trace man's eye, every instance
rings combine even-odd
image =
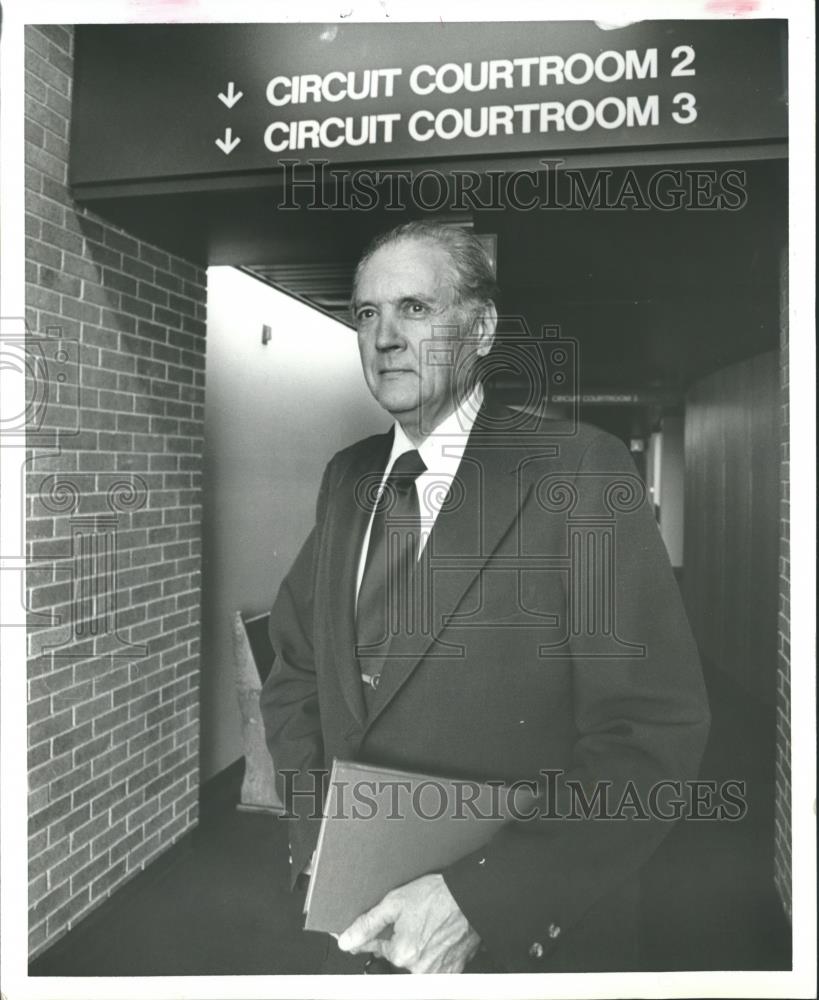
[[[416,301],[408,302],[407,309],[412,315],[422,315],[426,313],[426,306],[424,303]]]
[[[361,322],[371,318],[374,314],[373,310],[369,308],[365,308],[358,311],[356,315],[357,320]]]

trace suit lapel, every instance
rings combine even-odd
[[[402,633],[395,636],[384,664],[381,681],[371,704],[367,724],[368,729],[392,700],[423,659],[441,658],[442,668],[448,658],[462,656],[461,648],[443,640],[441,633],[480,571],[514,525],[530,491],[522,476],[515,475],[520,455],[510,454],[509,447],[487,440],[476,424],[447,498],[438,516],[419,565],[420,572],[424,574],[431,613],[427,628],[413,634]]]
[[[333,522],[330,533],[331,538],[329,592],[330,622],[338,680],[350,710],[358,722],[363,725],[366,714],[359,667],[355,652],[356,637],[355,630],[354,601],[360,551],[370,512],[366,506],[367,497],[374,498],[370,491],[377,488],[392,446],[393,434],[391,430],[376,439],[370,449],[350,463],[340,479],[331,504]]]

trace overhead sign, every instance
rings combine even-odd
[[[78,27],[70,178],[74,185],[271,170],[283,160],[323,160],[338,164],[497,155],[673,145],[746,143],[785,139],[787,132],[784,21],[661,21],[606,31],[589,22],[445,23],[372,25],[99,25]]]

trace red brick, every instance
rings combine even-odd
[[[154,283],[156,278],[156,272],[154,267],[137,259],[133,255],[123,254],[122,270],[128,274],[147,282]],[[161,284],[161,281],[157,281],[156,284]],[[160,276],[163,273],[159,272]]]
[[[95,777],[91,780],[76,789],[72,794],[72,806],[75,808],[88,802],[95,801],[110,787],[110,774],[104,773]]]
[[[117,268],[121,266],[122,257],[121,254],[102,245],[98,242],[91,239],[87,241],[87,257],[98,265],[106,265],[110,267]]]
[[[112,707],[112,701],[110,692],[103,695],[88,699],[85,703],[76,707],[75,712],[75,718],[78,723],[83,723],[97,718],[101,716]]]
[[[127,791],[127,784],[125,780],[110,784],[112,785],[91,801],[91,816],[97,816],[102,813],[106,813],[114,806],[120,802],[126,797]],[[112,783],[112,773],[104,776]]]
[[[71,887],[72,893],[75,893],[103,874],[110,866],[110,861],[108,853],[103,853],[86,865],[73,876],[71,880]]]
[[[160,769],[158,763],[154,762],[147,766],[143,766],[128,778],[128,790],[129,796],[133,793],[139,792],[144,797],[144,786],[158,776]]]
[[[90,902],[90,896],[88,889],[84,889],[79,893],[72,897],[66,904],[55,911],[48,919],[49,936],[62,928],[69,928],[74,920],[79,918]]]
[[[61,862],[68,856],[70,844],[68,837],[39,852],[35,853],[33,846],[29,843],[29,879],[32,880],[47,873]]]
[[[82,683],[73,685],[53,695],[52,700],[55,711],[81,705],[91,697],[93,693],[93,685],[91,681],[86,681]],[[75,722],[82,721],[75,717]]]
[[[119,823],[110,826],[91,842],[90,847],[92,856],[96,857],[100,854],[107,851],[127,834],[127,825],[125,820],[121,820]]]
[[[59,226],[44,220],[41,229],[41,237],[43,241],[61,249],[78,255],[82,253],[83,242],[81,237]],[[45,157],[49,154],[41,153]],[[64,309],[66,303],[62,303]]]
[[[159,809],[159,802],[157,798],[151,798],[138,808],[129,814],[127,818],[127,824],[129,831],[133,830],[145,824],[145,822],[157,813]]]
[[[143,841],[134,849],[130,853],[128,859],[128,869],[130,871],[143,866],[148,859],[159,852],[161,848],[161,843],[158,833],[148,839]]]
[[[87,842],[93,839],[105,830],[109,825],[109,819],[106,814],[102,814],[87,820],[84,823],[77,826],[72,833],[71,842],[72,850],[75,850]]]
[[[145,722],[144,718],[138,716],[132,718],[118,726],[113,731],[114,740],[118,744],[130,745],[130,741],[144,730]]]
[[[120,706],[94,720],[94,730],[95,736],[102,732],[115,727],[128,719],[128,706]]]
[[[136,327],[136,320],[132,317],[118,309],[114,310],[103,308],[101,318],[101,325],[107,328],[128,334],[134,334]]]
[[[49,718],[30,727],[28,732],[29,736],[29,745],[33,746],[40,742],[52,738],[56,735],[64,732],[72,726],[72,710],[67,710],[55,714]]]
[[[33,192],[29,191],[25,196],[25,210],[58,226],[64,225],[66,209],[60,204]]]
[[[69,897],[70,893],[70,885],[67,880],[38,900],[30,910],[30,922],[33,923],[45,917],[61,906]]]
[[[184,813],[191,808],[198,805],[198,789],[193,788],[180,797],[175,804],[175,813]]]
[[[139,250],[139,245],[137,241],[120,230],[108,227],[105,233],[105,240],[106,244],[120,251],[124,254],[132,257],[136,256]]]
[[[170,258],[167,253],[148,244],[140,243],[139,248],[139,253],[140,257],[149,263],[162,270],[167,272],[170,267]]]
[[[44,949],[47,939],[47,924],[45,920],[40,923],[35,925],[29,924],[28,943],[29,958],[34,958],[40,951]]]
[[[115,885],[126,877],[127,873],[127,861],[123,859],[114,864],[102,875],[91,884],[91,894],[94,899],[100,898],[108,894]]]
[[[139,844],[142,839],[142,830],[136,830],[124,838],[113,845],[110,850],[111,863],[115,863],[121,858],[128,855]]]
[[[90,846],[88,844],[73,852],[61,862],[53,866],[50,870],[50,877],[53,885],[58,885],[68,879],[81,868],[90,860],[91,856]]]
[[[31,948],[42,949],[86,909],[195,821],[197,732],[196,681],[197,604],[202,483],[189,475],[201,472],[204,376],[203,354],[205,271],[136,239],[76,206],[65,184],[72,43],[71,29],[28,27],[29,71],[27,75],[26,273],[30,288],[27,318],[38,332],[51,327],[79,341],[83,383],[60,385],[48,417],[51,427],[72,427],[79,408],[81,433],[66,436],[62,455],[30,466],[47,474],[73,474],[82,487],[80,513],[108,513],[105,491],[113,471],[138,471],[146,481],[149,502],[133,515],[119,514],[118,629],[152,651],[141,660],[109,658],[119,641],[111,634],[72,642],[70,663],[37,656],[46,645],[71,639],[68,580],[52,574],[31,572],[29,604],[63,616],[65,624],[31,632],[29,673],[30,721],[31,892],[37,908],[31,923]],[[32,558],[52,561],[71,557],[68,519],[46,511],[36,518],[29,503],[29,548]],[[63,82],[62,92],[45,85],[40,76]],[[32,493],[40,487],[37,476],[27,484]]]
[[[79,827],[86,823],[90,817],[90,807],[86,804],[69,812],[62,818],[52,823],[49,828],[49,836],[52,841],[56,842],[67,835],[71,834]]]
[[[49,790],[51,798],[56,800],[73,791],[87,781],[91,780],[91,768],[90,764],[86,764],[81,767],[73,769],[66,774],[53,780],[49,786]]]
[[[151,319],[153,315],[153,304],[142,302],[143,301],[123,293],[121,300],[121,306],[122,310],[135,316],[147,319]]]

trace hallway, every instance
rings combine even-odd
[[[215,805],[205,809],[198,829],[31,964],[30,974],[44,976],[257,975],[309,973],[320,950],[318,937],[300,932],[296,900],[287,892],[286,822],[267,815],[236,812],[233,803],[237,800],[241,771],[233,766]],[[767,712],[724,675],[712,669],[706,672],[713,717],[712,731],[701,772],[703,779],[747,779],[749,812],[742,822],[679,823],[644,870],[643,970],[650,971],[701,969],[785,969],[790,967],[790,929],[773,886],[771,848],[773,819],[773,725]]]

